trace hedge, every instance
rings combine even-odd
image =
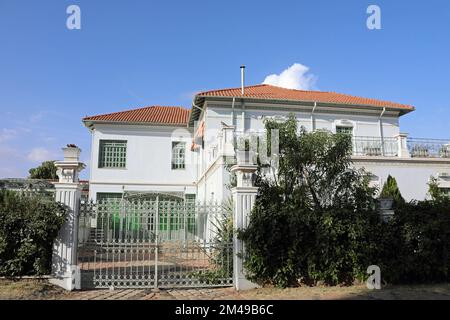
[[[35,194],[27,194],[5,190],[0,190],[0,276],[15,277],[29,275],[42,275],[49,274],[51,270],[52,246],[53,242],[56,237],[66,218],[67,208],[61,204],[56,203],[51,197]]]

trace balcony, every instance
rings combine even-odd
[[[450,158],[450,140],[432,139],[408,138],[407,143],[408,149],[411,157],[416,158]]]
[[[413,158],[430,159],[440,159],[450,161],[450,140],[442,139],[409,138],[407,133],[401,133],[393,137],[357,136],[352,136],[352,155],[356,157],[384,157],[409,159]],[[232,126],[223,126],[218,138],[217,150],[215,150],[214,155],[223,155],[235,157],[236,142],[240,141],[242,148],[244,140],[252,141],[251,137],[256,138],[262,134],[254,132],[246,134],[236,132]]]
[[[353,144],[353,156],[379,156],[390,157],[413,158],[439,158],[450,159],[450,140],[414,138],[407,138],[407,134],[401,134],[396,137],[388,137],[384,138],[376,137],[367,137],[357,136],[352,138]]]
[[[353,156],[378,156],[397,157],[399,154],[398,149],[399,151],[398,138],[385,138],[373,137],[357,136],[352,138],[353,146]]]

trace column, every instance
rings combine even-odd
[[[407,145],[407,140],[408,134],[406,133],[401,133],[396,136],[398,143],[398,157],[401,158],[410,158],[410,154]]]
[[[235,156],[234,145],[234,136],[235,126],[226,125],[225,123],[222,123],[221,131],[221,135],[220,135],[222,140],[221,147],[222,147],[219,151],[223,157],[233,157]]]
[[[257,167],[256,165],[248,164],[239,164],[231,167],[231,172],[235,172],[237,177],[237,187],[232,189],[232,193],[234,206],[233,215],[233,229],[244,229],[248,226],[249,220],[249,216],[254,205],[258,188],[254,186],[254,178]],[[243,241],[239,240],[236,235],[234,235],[233,244],[233,281],[236,290],[246,290],[256,288],[259,286],[258,285],[248,280],[245,275],[245,271],[243,265],[243,259],[237,255],[242,254],[245,258],[245,247]]]
[[[55,162],[59,179],[55,186],[56,191],[55,200],[67,206],[68,210],[67,218],[58,235],[53,244],[52,269],[52,277],[49,282],[68,290],[80,289],[80,276],[79,267],[77,267],[78,222],[79,202],[81,195],[81,187],[79,183],[79,172],[86,166],[79,161],[80,149],[72,144],[67,147],[63,148],[64,156],[64,160]]]

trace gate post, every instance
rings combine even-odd
[[[254,186],[254,174],[258,166],[251,164],[239,164],[232,167],[231,172],[236,172],[237,182],[237,186],[232,189],[233,201],[234,206],[233,211],[233,229],[245,229],[248,225],[249,221],[248,219],[255,202],[258,188]],[[257,288],[257,284],[253,283],[246,278],[243,265],[243,257],[245,257],[245,248],[242,240],[238,240],[236,233],[233,237],[233,282],[236,290],[245,290]]]
[[[81,187],[78,176],[80,171],[86,166],[78,160],[81,150],[75,146],[69,146],[63,148],[64,156],[64,160],[55,162],[59,179],[55,186],[56,191],[55,200],[67,206],[69,210],[66,220],[53,244],[52,265],[52,277],[49,282],[68,290],[80,289],[80,273],[77,264],[78,226],[79,202],[81,195]]]

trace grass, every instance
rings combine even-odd
[[[291,300],[384,300],[411,300],[415,299],[424,300],[450,300],[450,284],[420,285],[385,286],[378,290],[370,290],[363,284],[345,287],[328,287],[324,286],[312,287],[305,287],[281,289],[275,288],[261,288],[245,292],[243,295],[246,299],[269,299],[280,300],[284,299]]]
[[[62,289],[52,285],[45,279],[40,280],[32,279],[12,280],[8,280],[2,279],[0,282],[0,300],[39,300],[44,299],[46,300],[61,299],[71,294]]]

